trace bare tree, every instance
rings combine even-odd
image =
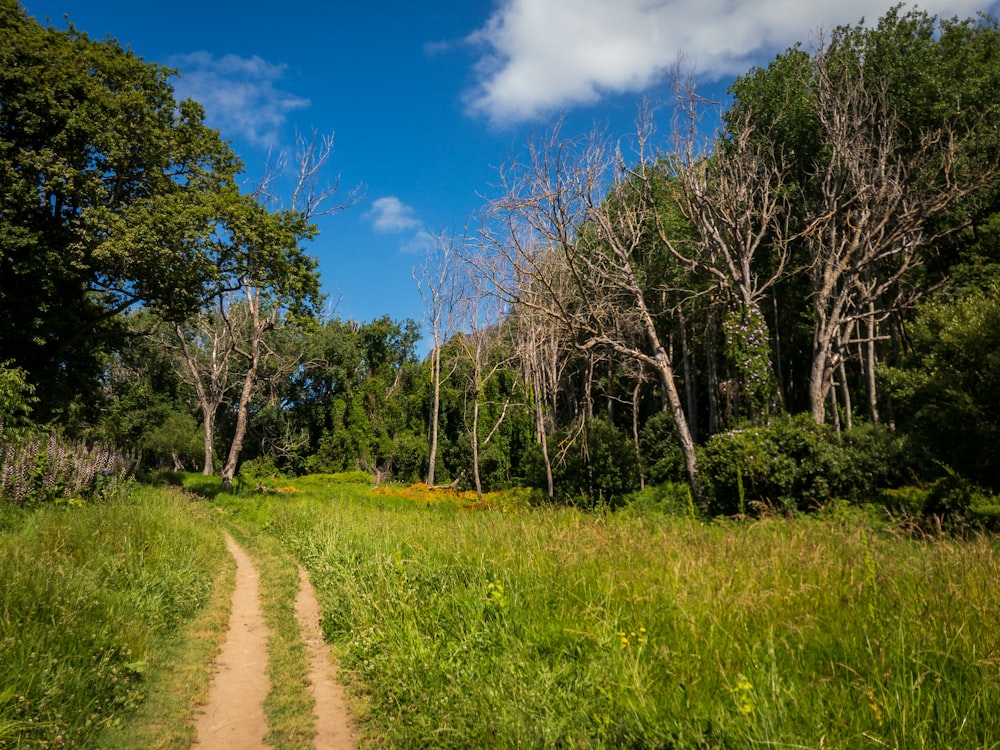
[[[454,338],[469,365],[467,391],[471,399],[471,414],[468,418],[472,452],[472,463],[474,484],[478,499],[482,501],[483,493],[480,468],[480,451],[490,443],[502,425],[512,404],[512,393],[506,394],[504,402],[485,435],[481,424],[483,397],[491,380],[500,373],[507,371],[515,353],[511,342],[503,341],[503,336],[510,328],[502,322],[507,317],[500,296],[483,287],[490,280],[476,272],[483,267],[483,262],[468,255],[464,257],[457,282],[463,290],[456,298],[456,311],[465,331],[459,332]],[[474,249],[468,246],[464,250],[475,253]]]
[[[647,171],[655,168],[644,151],[645,135],[640,128],[635,165],[627,164],[620,151],[612,148],[598,132],[586,141],[561,140],[558,126],[546,138],[531,140],[525,161],[514,161],[500,171],[502,195],[492,202],[483,230],[483,242],[492,250],[482,271],[490,275],[495,289],[508,301],[554,319],[570,332],[573,345],[584,352],[600,348],[622,358],[642,361],[657,374],[665,407],[674,417],[692,489],[700,494],[694,443],[675,380],[674,367],[659,330],[656,307],[660,292],[644,285],[644,273],[659,244],[649,241],[656,207],[645,187]]]
[[[535,435],[541,451],[546,474],[547,496],[554,497],[554,479],[551,459],[548,448],[548,436],[554,428],[554,415],[557,408],[557,399],[561,378],[561,371],[566,361],[563,342],[567,332],[559,325],[559,321],[540,314],[537,310],[527,307],[523,307],[517,311],[515,322],[517,339],[516,349],[521,371],[521,378],[535,417]]]
[[[766,294],[783,278],[788,269],[794,237],[789,199],[790,168],[767,134],[757,132],[751,113],[732,111],[723,117],[716,104],[700,97],[690,83],[675,73],[674,88],[677,107],[673,130],[673,150],[660,158],[661,174],[646,169],[643,174],[654,201],[672,201],[693,230],[693,237],[684,236],[665,224],[663,210],[654,213],[659,238],[683,267],[699,270],[707,280],[711,298],[720,301],[739,324],[727,327],[727,348],[745,355],[755,349],[757,362],[735,361],[739,381],[734,384],[751,410],[767,409],[777,388],[770,354],[769,337],[761,306]],[[723,123],[715,133],[705,133],[702,124],[706,108]],[[658,200],[652,176],[665,183],[666,194]],[[757,346],[749,346],[750,339],[758,339]]]
[[[961,197],[980,187],[996,171],[993,165],[969,171],[963,168],[961,139],[947,126],[918,134],[917,143],[896,112],[883,83],[866,79],[862,61],[847,59],[821,40],[810,83],[816,100],[817,114],[828,156],[812,176],[816,192],[813,212],[808,215],[803,236],[809,252],[814,328],[809,390],[810,411],[817,422],[824,422],[826,400],[851,340],[850,334],[858,320],[867,320],[871,327],[880,317],[913,301],[900,283],[921,261],[919,249],[934,239],[928,222]],[[870,362],[869,379],[875,374]]]
[[[204,444],[203,475],[210,476],[215,473],[214,457],[215,425],[218,412],[235,383],[231,368],[235,342],[229,316],[223,314],[224,300],[220,296],[213,307],[204,308],[184,323],[173,323],[169,332],[164,335],[164,329],[154,328],[153,335],[170,353],[175,371],[181,380],[192,387],[195,392],[201,412]]]
[[[428,486],[434,486],[440,415],[440,397],[442,378],[442,365],[441,350],[453,327],[457,290],[456,275],[458,258],[453,237],[440,235],[428,250],[422,264],[412,272],[425,308],[425,322],[430,330],[432,339],[431,362],[431,375],[432,397],[429,430],[429,450],[427,480]]]

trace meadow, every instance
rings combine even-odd
[[[187,747],[193,738],[185,706],[206,691],[214,638],[224,631],[226,617],[215,617],[226,605],[227,572],[232,566],[217,527],[212,525],[207,506],[175,492],[136,486],[129,495],[90,505],[43,505],[28,510],[0,502],[0,748],[91,747],[140,709],[158,714],[156,734],[176,747]]]
[[[564,508],[531,508],[498,495],[478,504],[470,497],[419,490],[372,490],[313,477],[290,482],[272,494],[216,500],[282,545],[307,567],[323,602],[325,634],[337,648],[356,695],[366,701],[365,726],[378,745],[393,747],[600,747],[681,748],[806,747],[1000,747],[1000,609],[995,586],[1000,574],[1000,548],[992,538],[910,538],[844,508],[820,518],[707,521],[650,514],[590,513]]]
[[[268,707],[276,748],[309,747],[295,633],[280,634],[296,560],[308,569],[324,610],[323,629],[337,652],[367,747],[420,748],[523,747],[746,748],[1000,748],[1000,546],[993,537],[912,537],[845,507],[814,517],[711,521],[646,512],[597,512],[533,506],[514,494],[475,498],[418,487],[372,489],[340,475],[274,481],[269,492],[217,493],[218,484],[191,475],[184,483],[213,497],[196,503],[173,491],[140,487],[130,498],[80,507],[0,512],[0,584],[5,595],[0,626],[0,747],[126,747],[140,724],[172,733],[157,746],[185,748],[191,685],[202,685],[211,647],[185,651],[191,676],[183,683],[171,667],[179,643],[196,642],[189,625],[218,607],[228,568],[219,526],[232,530],[256,558],[279,657]]]

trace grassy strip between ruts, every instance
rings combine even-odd
[[[127,498],[84,507],[44,507],[29,511],[5,511],[0,538],[0,588],[3,592],[0,636],[0,748],[43,747],[94,747],[103,732],[109,747],[186,747],[190,742],[191,700],[205,693],[215,640],[223,629],[228,611],[227,588],[231,591],[231,566],[218,529],[210,521],[206,505],[170,490],[139,487]],[[148,694],[151,698],[145,721],[160,723],[145,733],[146,740],[116,740],[111,737],[131,726]],[[170,700],[163,686],[172,684]]]
[[[1000,748],[1000,607],[994,588],[1000,577],[1000,555],[995,539],[914,539],[878,531],[863,516],[702,523],[668,517],[590,514],[573,510],[508,508],[501,502],[465,513],[462,504],[429,503],[314,480],[284,482],[281,493],[215,498],[231,513],[277,539],[309,568],[325,611],[324,630],[339,650],[343,667],[370,704],[363,724],[375,746],[443,748],[541,746],[701,748],[801,747]]]

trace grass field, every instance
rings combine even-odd
[[[599,513],[528,507],[524,501],[495,495],[482,502],[421,488],[373,490],[326,476],[281,482],[269,493],[216,494],[218,483],[191,476],[186,484],[214,495],[211,504],[186,500],[176,493],[143,487],[129,499],[82,508],[0,509],[0,747],[186,747],[191,686],[203,685],[213,636],[221,625],[227,565],[219,523],[234,531],[260,567],[265,610],[272,628],[271,742],[278,748],[309,747],[308,704],[301,691],[301,646],[289,622],[295,559],[307,566],[324,608],[324,630],[340,656],[369,747],[902,748],[1000,748],[1000,545],[991,537],[910,539],[851,513],[792,520],[705,522],[651,514]]]
[[[275,538],[308,567],[325,606],[324,629],[368,703],[367,728],[383,745],[394,747],[883,747],[1000,748],[1000,550],[991,538],[917,540],[876,530],[860,516],[733,523],[506,506],[500,497],[484,504],[410,491],[372,495],[371,490],[310,478],[270,495],[218,499],[233,513]]]
[[[183,698],[178,714],[188,715],[187,703],[207,684],[211,645],[203,647],[204,657],[181,670],[177,660],[185,658],[197,640],[188,628],[199,621],[214,593],[218,577],[229,563],[218,529],[209,524],[206,503],[193,503],[177,493],[140,487],[127,499],[82,507],[44,506],[31,511],[0,507],[0,748],[93,747],[101,735],[151,701],[162,708],[164,695],[147,696],[150,679],[165,681],[170,674],[188,680],[175,688]],[[156,735],[176,739],[175,747],[186,747],[191,741],[190,727],[165,724],[161,715]],[[177,650],[180,633],[184,632],[186,649]]]

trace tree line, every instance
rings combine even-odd
[[[333,141],[301,139],[290,170],[276,165],[253,192],[238,189],[239,160],[205,123],[197,103],[174,101],[166,70],[77,31],[44,30],[10,0],[3,0],[0,127],[3,133],[0,269],[0,407],[6,438],[31,425],[55,426],[69,436],[142,450],[145,462],[217,472],[230,484],[238,473],[368,471],[383,478],[486,490],[529,484],[552,498],[611,503],[644,487],[688,485],[692,502],[717,512],[746,512],[747,500],[806,509],[833,497],[869,498],[884,488],[953,477],[997,490],[998,218],[1000,37],[994,18],[943,19],[897,6],[872,25],[843,26],[736,78],[724,103],[709,102],[678,70],[668,107],[639,106],[634,133],[566,134],[560,123],[535,136],[499,170],[498,188],[462,235],[440,235],[413,275],[426,308],[425,320],[352,322],[322,315],[315,261],[303,250],[317,215],[350,204],[318,181]]]

